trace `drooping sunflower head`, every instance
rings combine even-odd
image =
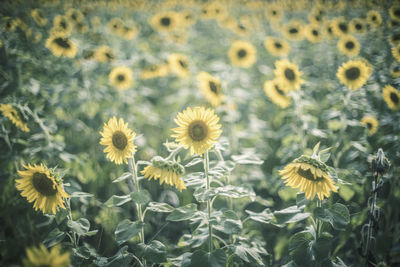
[[[296,41],[302,40],[304,37],[304,24],[303,22],[298,20],[292,19],[289,23],[283,26],[283,33],[285,37],[289,40]]]
[[[392,19],[396,21],[400,21],[400,5],[396,4],[398,5],[395,5],[391,6],[389,10],[389,14]]]
[[[341,37],[337,44],[338,50],[343,54],[347,56],[357,56],[360,50],[360,45],[357,39],[354,37],[350,35],[345,35]]]
[[[43,14],[40,10],[36,8],[36,9],[31,10],[31,16],[32,18],[35,22],[37,24],[40,26],[45,26],[47,23],[47,18],[45,18]]]
[[[289,106],[291,103],[291,97],[284,91],[280,89],[280,87],[279,82],[275,80],[270,80],[272,81],[266,81],[264,84],[264,91],[269,98],[270,98],[273,103],[281,107],[281,108],[285,108]]]
[[[62,34],[67,35],[71,32],[72,28],[72,26],[67,17],[60,15],[56,15],[53,20],[53,27],[52,31],[53,33],[57,33],[57,32]]]
[[[10,104],[0,104],[0,111],[2,112],[3,116],[7,117],[11,120],[14,125],[20,129],[25,132],[29,132],[30,130],[25,122],[23,122],[17,110]]]
[[[157,31],[164,32],[168,32],[174,30],[180,24],[179,22],[180,16],[175,12],[163,12],[157,14],[150,18],[150,25]]]
[[[131,40],[135,38],[139,32],[138,28],[132,25],[124,25],[121,31],[120,36],[124,38],[126,40]]]
[[[342,64],[339,68],[336,76],[337,76],[340,82],[352,90],[360,89],[366,82],[371,74],[370,70],[366,64],[361,60],[351,60]]]
[[[363,19],[359,18],[355,18],[351,20],[349,24],[350,30],[350,32],[355,33],[362,34],[366,32],[367,28],[366,21]]]
[[[203,71],[198,74],[196,78],[197,78],[198,84],[201,92],[205,97],[211,104],[211,105],[215,107],[220,106],[224,98],[224,96],[222,93],[222,89],[220,81],[218,78],[213,76],[206,72]]]
[[[46,46],[55,56],[60,57],[64,56],[65,57],[74,58],[77,52],[77,48],[76,44],[72,41],[63,33],[56,33],[52,35],[46,40]]]
[[[273,55],[276,56],[287,56],[290,51],[290,46],[288,42],[283,39],[272,37],[267,37],[264,42],[264,45],[268,52]]]
[[[221,126],[218,122],[219,118],[212,109],[206,109],[203,107],[196,107],[193,109],[189,107],[184,111],[177,114],[177,118],[175,120],[179,127],[173,129],[174,134],[170,135],[181,145],[186,149],[190,148],[191,155],[196,154],[201,155],[211,148],[222,133]]]
[[[43,266],[50,267],[70,267],[70,252],[60,253],[61,247],[60,245],[53,246],[49,252],[46,247],[42,244],[38,247],[32,247],[26,249],[27,258],[23,259],[23,263],[24,267],[39,267]]]
[[[109,75],[109,81],[111,85],[115,87],[119,90],[125,90],[129,88],[132,84],[133,78],[133,74],[132,70],[128,67],[124,66],[119,66],[114,68],[113,68]]]
[[[144,80],[159,77],[163,77],[167,75],[169,70],[168,69],[168,65],[164,64],[158,65],[153,65],[155,64],[151,65],[150,65],[144,68],[140,74],[140,78]]]
[[[100,144],[106,146],[103,152],[107,153],[106,157],[120,166],[123,162],[127,163],[127,159],[132,157],[136,151],[136,147],[133,142],[136,135],[137,134],[128,128],[128,123],[124,123],[124,121],[121,117],[118,122],[116,117],[114,117],[109,120],[107,124],[104,124],[103,131],[104,132],[100,132],[101,136]]]
[[[112,50],[109,46],[100,46],[95,52],[94,58],[98,61],[101,62],[105,63],[106,62],[110,62],[114,60],[115,58],[114,52]]]
[[[364,116],[361,120],[361,125],[366,126],[368,130],[368,135],[370,136],[376,133],[377,129],[379,124],[377,119],[375,117],[371,116]]]
[[[313,200],[316,194],[320,200],[330,197],[331,192],[337,192],[337,188],[335,186],[333,181],[329,175],[329,170],[327,166],[322,162],[315,158],[308,156],[303,155],[296,159],[291,163],[287,165],[284,169],[279,171],[279,173],[285,181],[283,182],[288,186],[294,188],[298,188],[305,193],[306,198]]]
[[[169,56],[168,61],[169,68],[171,72],[179,76],[180,77],[185,77],[189,76],[190,72],[187,56],[180,54],[174,53]]]
[[[390,85],[386,85],[383,89],[383,91],[382,95],[384,100],[390,109],[395,111],[400,109],[400,92]]]
[[[64,199],[70,196],[64,191],[61,178],[57,177],[55,173],[42,164],[40,165],[33,165],[28,164],[23,171],[18,171],[20,178],[16,180],[16,188],[21,191],[21,196],[26,197],[29,203],[34,202],[33,206],[35,210],[41,210],[45,214],[55,214],[60,207],[65,210]]]
[[[375,28],[382,24],[382,19],[381,15],[378,11],[374,10],[370,10],[367,14],[367,22],[374,28]]]
[[[274,72],[276,79],[280,86],[280,89],[284,91],[299,90],[301,85],[305,82],[304,81],[301,77],[303,73],[302,72],[298,70],[298,66],[293,62],[289,62],[288,60],[284,59],[276,61],[275,62],[275,68]]]
[[[234,41],[231,46],[228,52],[228,56],[232,64],[232,65],[245,68],[249,68],[250,67],[255,63],[256,59],[256,48],[250,42],[244,41]]]
[[[310,42],[314,43],[318,43],[322,41],[323,39],[322,31],[320,29],[319,25],[315,24],[310,24],[305,27],[305,35]]]

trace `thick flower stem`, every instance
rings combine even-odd
[[[211,253],[213,249],[212,238],[212,224],[210,223],[212,206],[210,200],[207,200],[208,219],[209,237],[209,252]],[[206,179],[206,189],[208,190],[210,189],[210,185],[209,170],[209,162],[208,149],[204,154],[204,168]]]
[[[316,218],[316,240],[318,240],[321,234],[322,226],[322,221],[320,219]],[[322,202],[318,197],[317,200],[317,207],[322,207]],[[321,265],[320,261],[318,260],[315,261],[315,266],[318,267],[322,266]]]
[[[373,217],[375,216],[375,212],[377,197],[377,191],[376,189],[380,176],[378,173],[374,178],[374,180],[372,183],[372,197],[370,197],[368,201],[370,202],[371,201],[369,209],[369,219],[367,236],[366,241],[366,245],[365,249],[364,254],[366,258],[366,262],[365,266],[368,266],[368,256],[370,248],[371,239],[373,232]]]

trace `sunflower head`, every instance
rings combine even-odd
[[[392,19],[392,20],[396,21],[400,21],[400,5],[396,4],[398,5],[394,5],[390,7],[389,12],[390,16]]]
[[[284,34],[284,35],[288,40],[297,41],[302,40],[304,37],[304,33],[303,35],[304,30],[304,26],[302,21],[297,20],[293,19],[294,20],[289,21],[289,23],[283,26]]]
[[[203,71],[196,76],[199,86],[201,92],[210,103],[215,107],[221,105],[222,101],[223,101],[224,97],[222,93],[222,89],[220,81],[218,78],[213,76],[208,73]]]
[[[342,17],[341,17],[334,19],[332,24],[333,28],[333,33],[338,37],[340,37],[349,33],[349,31],[350,31],[348,22]]]
[[[364,61],[360,60],[351,60],[344,63],[338,68],[337,76],[340,82],[352,90],[360,89],[366,82],[371,74],[371,71]]]
[[[232,65],[245,68],[249,68],[250,67],[255,63],[256,59],[256,49],[250,42],[244,41],[234,41],[231,46],[228,52],[228,55]]]
[[[109,81],[111,85],[115,87],[119,90],[125,90],[129,88],[132,84],[133,76],[132,70],[128,67],[124,66],[118,66],[120,67],[116,67],[110,72],[109,77]]]
[[[9,118],[15,126],[16,126],[20,129],[25,132],[30,132],[30,130],[25,122],[23,122],[17,110],[10,104],[0,104],[0,110],[4,116]]]
[[[61,247],[60,245],[55,245],[57,246],[52,247],[50,251],[42,244],[38,247],[32,247],[26,249],[27,258],[23,259],[23,265],[26,267],[37,267],[41,266],[58,267],[70,267],[70,252],[60,253]]]
[[[193,109],[189,107],[186,110],[178,114],[175,120],[179,127],[173,129],[174,134],[170,135],[181,145],[186,149],[190,148],[191,155],[196,154],[201,155],[211,148],[222,132],[220,123],[218,125],[219,117],[214,114],[214,110],[210,109],[206,109],[203,107],[196,107]]]
[[[32,18],[35,22],[37,24],[40,26],[45,26],[47,23],[47,18],[45,18],[43,14],[40,10],[36,8],[31,11],[31,14]]]
[[[277,81],[280,85],[281,90],[288,91],[295,90],[299,90],[301,85],[304,81],[301,77],[303,73],[298,70],[298,66],[296,64],[285,59],[280,60],[274,62],[276,67],[274,71],[275,76]]]
[[[114,117],[109,120],[107,124],[104,124],[103,132],[100,132],[101,136],[100,144],[106,146],[103,152],[108,153],[106,157],[117,164],[127,163],[127,159],[133,157],[133,155],[136,151],[136,147],[133,142],[136,135],[137,134],[128,128],[128,123],[124,123],[124,121],[121,117],[118,122],[116,117]]]
[[[276,56],[287,56],[290,51],[290,46],[288,42],[283,39],[272,37],[267,37],[264,42],[264,45],[268,52],[273,55]]]
[[[377,27],[382,24],[382,18],[379,12],[375,10],[370,10],[367,14],[367,20],[369,24],[373,27]]]
[[[349,56],[357,56],[360,50],[360,45],[357,39],[354,37],[350,35],[345,35],[341,37],[337,44],[338,50],[343,54]]]
[[[98,61],[101,62],[105,63],[106,62],[110,62],[114,60],[115,58],[115,56],[112,50],[109,46],[100,46],[95,52],[94,58]]]
[[[366,127],[368,131],[368,135],[370,136],[376,133],[377,129],[379,124],[377,119],[375,117],[371,116],[364,116],[361,120],[361,125],[362,125]]]
[[[58,32],[49,37],[46,41],[46,46],[55,56],[60,57],[64,56],[65,57],[74,58],[77,52],[77,48],[76,44],[69,39],[65,34],[66,33]]]
[[[53,20],[53,27],[52,31],[55,33],[57,32],[67,35],[71,32],[72,28],[72,26],[67,17],[66,16],[56,15]]]
[[[323,39],[322,32],[318,24],[310,24],[305,27],[305,34],[308,40],[313,43],[318,43],[322,41]]]
[[[383,94],[382,92],[383,98],[384,100],[390,109],[395,111],[400,109],[400,92],[390,85],[386,85],[383,89]]]
[[[351,20],[349,24],[351,32],[361,34],[365,33],[367,29],[365,20],[360,18],[355,18]]]
[[[186,55],[181,54],[173,53],[175,54],[171,54],[168,59],[168,64],[170,71],[178,76],[183,78],[189,76],[190,72],[188,60]]]
[[[278,81],[277,80],[273,80],[271,81],[266,81],[264,84],[264,91],[266,95],[270,98],[273,103],[281,107],[281,108],[285,108],[289,106],[291,103],[291,97],[285,91],[281,89]]]
[[[174,12],[163,12],[155,15],[151,18],[150,19],[150,25],[157,31],[164,32],[168,32],[174,30],[180,23],[180,17],[178,13]]]

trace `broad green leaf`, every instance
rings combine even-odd
[[[298,208],[297,206],[292,206],[285,209],[279,211],[275,211],[274,214],[278,224],[284,224],[296,222],[301,221],[307,219],[310,215],[310,213],[303,212],[303,210]]]
[[[347,202],[355,195],[355,191],[352,190],[352,187],[344,185],[341,185],[339,189],[339,195]]]
[[[234,198],[238,198],[249,197],[251,201],[255,201],[256,195],[254,191],[251,186],[240,186],[226,185],[228,186],[218,187],[216,190],[218,195],[226,197]]]
[[[72,249],[74,254],[74,255],[87,260],[88,258],[89,260],[92,255],[92,254],[89,248],[88,248],[84,246],[80,246],[82,247],[74,248]]]
[[[108,207],[120,206],[130,201],[131,201],[131,197],[129,195],[125,195],[121,196],[114,195],[108,199],[104,204]]]
[[[333,237],[330,233],[326,232],[324,232],[320,234],[320,235],[314,243],[313,246],[314,251],[316,258],[322,260],[328,258],[331,250],[331,246]]]
[[[271,212],[269,208],[267,208],[262,211],[263,212],[257,213],[249,210],[245,210],[246,213],[249,214],[249,218],[255,221],[268,224],[270,223],[272,218],[273,218],[273,214]]]
[[[296,198],[296,203],[297,207],[302,208],[309,203],[309,200],[305,197],[305,193],[303,192],[299,193],[297,193]]]
[[[221,249],[217,249],[210,253],[202,250],[198,250],[193,253],[191,259],[191,265],[189,266],[196,267],[225,267],[226,263],[226,256],[225,252]]]
[[[166,203],[152,202],[150,202],[146,208],[146,210],[149,210],[154,212],[167,213],[172,212],[174,209],[175,208]]]
[[[160,241],[154,240],[148,244],[144,244],[140,243],[138,246],[138,254],[139,256],[144,258],[148,261],[154,263],[161,263],[165,261],[166,259],[166,248]]]
[[[128,250],[128,246],[123,246],[116,254],[109,258],[103,257],[98,257],[93,263],[100,267],[114,267],[129,266],[133,259],[133,255],[126,250]]]
[[[148,203],[151,199],[150,193],[146,190],[142,189],[141,191],[136,191],[130,194],[131,199],[136,203],[139,204],[144,205]]]
[[[51,247],[59,243],[64,240],[65,236],[66,236],[66,232],[63,232],[58,229],[59,228],[54,228],[47,236],[44,240],[43,243],[46,247]]]
[[[234,245],[233,250],[235,254],[236,255],[241,258],[244,262],[249,263],[256,263],[259,265],[264,266],[264,264],[257,248],[252,248],[242,244],[238,245]]]
[[[140,222],[133,222],[127,219],[125,219],[119,223],[115,231],[115,237],[118,244],[121,244],[127,241],[136,235],[142,230],[143,226],[144,225]]]
[[[197,210],[197,205],[193,203],[191,203],[187,205],[182,207],[177,208],[171,212],[172,213],[168,215],[167,220],[172,221],[182,221],[191,219],[194,215]]]
[[[242,223],[234,211],[230,210],[228,210],[224,212],[222,216],[218,218],[217,223],[214,227],[217,230],[227,234],[238,234],[241,232],[242,228]]]
[[[331,206],[333,207],[326,209],[327,208],[318,207],[314,209],[314,216],[322,221],[330,223],[334,229],[339,230],[345,230],[347,226],[350,221],[350,215],[348,210],[346,206],[342,204],[338,203],[335,204]]]
[[[87,234],[90,228],[90,222],[85,218],[81,218],[76,221],[70,220],[67,224],[69,228],[79,235],[81,235],[82,236]]]
[[[57,225],[60,225],[68,216],[70,212],[70,208],[67,207],[66,209],[61,209],[56,213],[55,217]]]
[[[193,159],[183,167],[185,167],[185,168],[193,166],[203,162],[204,160],[201,158],[198,157]]]
[[[120,177],[119,177],[112,181],[112,183],[117,183],[125,180],[132,177],[132,173],[128,172],[123,173]]]
[[[314,240],[312,234],[308,232],[304,231],[302,232],[297,233],[290,238],[289,245],[289,252],[293,260],[297,265],[302,266],[311,266],[314,256],[312,249],[312,241]]]
[[[193,195],[198,202],[206,202],[214,197],[217,193],[216,189],[212,188],[211,188],[208,190],[204,188],[198,188],[194,191]]]

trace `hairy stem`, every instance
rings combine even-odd
[[[212,226],[210,222],[211,216],[212,205],[210,200],[211,199],[207,200],[208,222],[209,234],[209,252],[211,253],[213,249],[212,238]],[[204,154],[204,168],[206,179],[206,189],[209,190],[210,188],[210,180],[208,172],[209,172],[209,162],[208,149]]]
[[[369,212],[368,233],[367,231],[366,245],[364,253],[366,260],[365,266],[368,266],[368,256],[370,248],[371,238],[372,240],[373,223],[374,225],[373,218],[375,212],[377,197],[377,191],[376,189],[379,178],[379,174],[378,174],[374,177],[374,181],[372,183],[372,187],[371,192],[373,192],[372,199],[371,197],[368,201],[369,204],[370,199],[373,201],[370,203]]]

